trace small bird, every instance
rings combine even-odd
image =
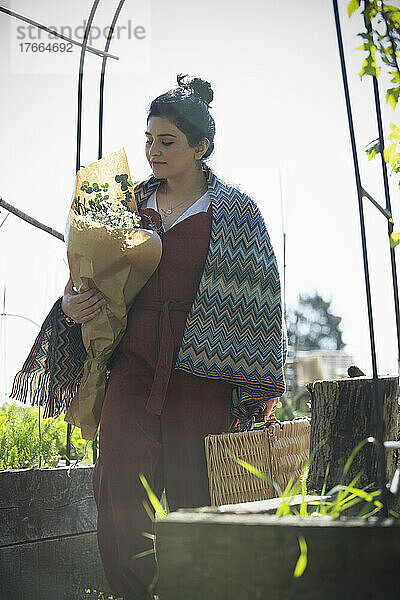
[[[351,365],[347,370],[349,377],[354,377],[365,376],[365,373],[360,370],[356,365]]]

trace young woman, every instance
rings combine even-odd
[[[204,162],[213,152],[215,128],[209,105],[214,97],[210,84],[200,79],[177,75],[177,87],[157,97],[150,105],[147,119],[145,150],[153,175],[133,186],[143,228],[155,228],[162,238],[163,252],[159,266],[136,298],[129,312],[127,330],[114,355],[100,422],[99,454],[94,470],[93,483],[98,512],[98,543],[105,572],[114,595],[129,599],[150,598],[155,571],[155,557],[152,553],[137,559],[135,555],[152,549],[153,544],[142,532],[152,532],[152,525],[142,503],[148,498],[138,475],[142,472],[159,498],[164,488],[170,509],[210,505],[210,500],[203,439],[208,435],[249,429],[257,417],[272,414],[278,397],[285,392],[283,369],[286,358],[286,333],[281,314],[280,280],[275,257],[263,219],[254,201],[244,192],[220,179]],[[61,302],[62,313],[77,323],[83,323],[95,317],[107,301],[96,288],[77,295],[69,280]]]

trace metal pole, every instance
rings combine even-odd
[[[98,436],[96,433],[96,436],[92,443],[93,460],[93,464],[96,462],[98,453]]]
[[[36,322],[29,318],[22,315],[3,312],[1,314],[0,312],[0,316],[11,317],[20,318],[25,320],[35,325],[40,329],[41,329],[41,326]]]
[[[105,73],[106,63],[108,55],[107,54],[111,41],[112,36],[116,23],[125,0],[120,0],[114,15],[110,28],[109,28],[103,56],[100,80],[99,97],[99,127],[98,150],[98,159],[102,159],[102,145],[103,123],[104,94],[104,87]]]
[[[75,40],[57,32],[56,30],[49,28],[35,21],[8,9],[0,6],[0,11],[8,15],[35,26],[40,29],[44,30],[53,35],[80,47],[84,45],[83,44]],[[104,56],[105,53],[90,46],[86,46],[86,50],[99,56]],[[119,57],[115,56],[116,55],[106,54],[107,58],[111,58],[119,60]]]
[[[71,424],[67,423],[67,429],[66,448],[66,465],[70,465],[71,455],[71,440],[72,428]]]
[[[100,0],[95,0],[92,6],[85,30],[84,37],[81,49],[79,68],[78,91],[77,125],[77,135],[76,158],[76,171],[80,170],[81,133],[82,121],[82,100],[83,78],[83,74],[85,51],[87,48],[87,41],[89,32],[93,21],[94,15],[97,9]],[[67,424],[67,436],[66,453],[67,459],[66,463],[70,465],[71,445],[71,433],[72,429],[71,424]]]
[[[79,68],[78,91],[77,125],[77,135],[76,158],[76,173],[80,168],[81,135],[82,119],[82,99],[83,77],[83,72],[85,55],[85,51],[87,47],[87,41],[92,22],[100,0],[95,0],[92,7],[85,30],[81,51]]]
[[[0,197],[0,207],[5,208],[8,212],[7,216],[11,213],[33,226],[38,228],[63,241],[64,241],[64,236],[59,232],[46,225],[35,219],[29,215],[21,211],[5,201]]]
[[[381,108],[379,89],[377,77],[373,75],[373,83],[374,97],[377,121],[379,138],[381,161],[383,179],[386,205],[387,210],[392,213],[389,187],[387,169],[387,165],[384,159],[384,141]],[[393,223],[388,220],[388,234],[392,276],[396,323],[398,359],[398,373],[400,376],[400,321],[399,298],[397,274],[395,252],[395,248],[390,247],[390,237],[394,227]],[[371,23],[367,23],[364,13],[364,23],[367,30],[370,34],[372,31],[372,27]]]
[[[363,196],[360,175],[351,106],[344,51],[337,0],[333,0],[333,4],[339,51],[348,119],[356,182],[358,199],[364,270],[367,300],[369,329],[373,377],[373,393],[375,404],[375,420],[378,432],[377,436],[379,445],[379,467],[378,480],[381,491],[384,517],[388,516],[386,480],[386,461],[383,443],[383,400],[381,387],[378,380],[375,342],[370,283],[366,239],[363,208]]]

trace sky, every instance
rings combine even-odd
[[[175,86],[178,72],[202,77],[211,83],[214,94],[211,111],[216,123],[215,150],[208,163],[221,178],[236,184],[252,196],[262,212],[275,251],[282,280],[285,272],[285,307],[295,307],[299,295],[317,292],[331,303],[331,310],[340,317],[346,350],[366,374],[372,371],[358,204],[332,4],[331,0],[261,0],[201,1],[156,0],[136,2],[126,0],[118,21],[123,28],[109,48],[120,60],[108,60],[105,90],[103,156],[124,146],[133,180],[144,179],[152,172],[145,157],[146,110],[153,98]],[[20,22],[0,12],[0,197],[62,233],[75,186],[76,126],[79,53],[73,46],[72,52],[33,52],[26,44],[46,41]],[[8,314],[21,315],[40,325],[67,282],[68,272],[64,243],[10,215],[2,226],[6,211],[0,211],[0,293]],[[364,207],[378,366],[378,373],[397,375],[397,348],[387,222],[372,204],[365,202]],[[377,136],[371,78],[359,79],[363,55],[357,33],[363,29],[360,15],[347,16],[347,1],[339,1],[363,187],[384,205],[383,184],[378,160],[366,161],[364,147]],[[0,317],[0,402],[7,398],[14,374],[20,369],[38,333],[38,326],[18,317]],[[70,26],[76,39],[93,3],[83,0],[17,0],[8,2],[1,5],[49,26]],[[85,64],[81,165],[97,160],[98,89],[101,58],[87,53]],[[101,1],[91,45],[102,49],[105,41],[101,31],[111,20],[117,1]],[[395,224],[399,222],[399,189],[395,177],[389,178]],[[385,131],[393,121],[398,123],[399,110],[389,107],[381,95]],[[283,266],[283,229],[286,234],[286,262]]]

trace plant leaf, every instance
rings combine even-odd
[[[395,125],[394,123],[390,123],[390,126],[392,130],[392,132],[388,137],[388,139],[399,140],[400,140],[400,128]]]
[[[153,549],[150,549],[134,555],[131,557],[135,559],[140,558],[146,556],[155,552],[153,547]]]
[[[400,87],[396,87],[398,88],[389,88],[386,93],[386,99],[390,106],[395,110],[397,102],[398,102],[400,91]]]
[[[390,238],[390,247],[393,248],[397,246],[400,242],[400,233],[398,233],[392,232]]]
[[[348,6],[348,16],[351,17],[351,16],[359,7],[359,0],[351,0]]]
[[[366,438],[359,443],[353,450],[350,455],[345,464],[343,471],[342,481],[347,473],[357,453],[362,449],[365,444],[374,441],[376,444],[376,440],[374,438],[368,437],[370,438]]]
[[[394,143],[384,149],[384,156],[385,162],[390,163],[391,163],[395,160],[396,156],[396,143]]]
[[[164,518],[167,514],[157,497],[149,485],[145,476],[141,472],[139,477],[148,495],[150,501],[155,511],[155,516],[158,518]]]
[[[307,544],[303,535],[299,535],[298,538],[300,549],[300,554],[296,564],[293,576],[297,578],[302,576],[307,566]]]
[[[146,500],[142,500],[144,501],[142,502],[147,514],[148,514],[149,518],[154,522],[155,520],[154,516],[147,501]]]
[[[271,484],[281,497],[282,491],[275,481],[269,477],[264,473],[263,473],[256,467],[245,461],[234,456],[234,454],[227,450],[227,454],[234,460],[243,467],[258,477]]]

